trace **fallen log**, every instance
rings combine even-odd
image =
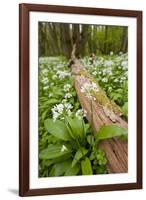
[[[78,98],[83,109],[85,109],[87,113],[86,116],[87,119],[93,128],[95,133],[99,130],[101,126],[105,125],[116,124],[122,127],[128,128],[128,125],[126,121],[121,118],[122,113],[119,107],[112,101],[107,97],[105,92],[100,88],[97,82],[86,70],[80,61],[74,57],[73,59],[73,63],[71,66],[72,74],[74,78],[74,84],[77,94]],[[127,173],[128,171],[128,148],[127,141],[124,141],[115,137],[115,138],[105,140],[100,142],[99,146],[105,151],[108,162],[107,167],[108,173]],[[98,92],[88,95],[87,94],[83,92],[83,86],[85,86],[85,90],[87,89],[86,86],[92,84],[92,83],[96,84],[97,88],[99,89]]]

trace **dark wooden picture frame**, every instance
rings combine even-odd
[[[19,140],[19,192],[20,196],[46,195],[50,195],[70,193],[98,192],[99,191],[125,190],[134,189],[142,189],[142,11],[124,10],[119,10],[98,8],[76,7],[61,6],[51,5],[27,4],[20,4],[19,7],[19,77],[19,95],[20,100],[19,107],[20,112],[19,115],[19,133],[20,131]],[[33,11],[40,12],[67,13],[68,14],[80,14],[95,15],[108,16],[127,17],[136,18],[137,22],[137,179],[136,183],[127,183],[115,184],[99,185],[81,186],[67,187],[36,189],[30,189],[29,184],[29,171],[30,173],[29,164],[29,94],[29,32],[29,13]]]

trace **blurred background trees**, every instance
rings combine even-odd
[[[99,55],[110,54],[108,53],[113,52],[116,54],[120,52],[126,53],[128,48],[128,28],[123,26],[122,27],[118,26],[93,25],[73,24],[57,23],[43,22],[39,22],[39,56],[61,56],[59,55],[65,56],[69,59],[71,54],[73,44],[76,44],[76,53],[77,57],[78,55],[82,57],[88,55],[88,56],[93,53]]]

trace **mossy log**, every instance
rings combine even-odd
[[[100,88],[98,92],[92,94],[94,98],[89,98],[83,91],[82,93],[82,88],[85,83],[89,83],[93,82],[97,84],[98,85],[98,83],[94,79],[86,70],[82,64],[78,59],[74,58],[73,60],[73,64],[71,66],[72,74],[74,78],[74,84],[77,94],[78,98],[83,109],[85,109],[87,113],[86,117],[89,122],[93,128],[95,133],[99,130],[101,126],[105,125],[116,124],[122,127],[128,128],[128,125],[126,121],[121,118],[122,113],[119,107],[107,97],[106,93],[98,86],[99,88]],[[128,171],[128,148],[127,141],[124,141],[115,137],[115,138],[105,140],[100,142],[99,146],[105,151],[108,162],[107,167],[108,173],[127,173]]]

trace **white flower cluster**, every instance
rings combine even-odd
[[[128,61],[122,61],[121,65],[123,69],[123,70],[127,70],[128,68]]]
[[[113,65],[114,64],[112,60],[105,60],[104,62],[104,66],[107,67],[109,67]]]
[[[58,70],[57,73],[56,73],[61,80],[65,78],[66,77],[71,76],[71,73],[67,71],[64,71]]]
[[[103,75],[112,75],[112,71],[111,68],[106,68],[108,69],[103,69],[102,72]]]
[[[96,83],[92,82],[90,83],[84,83],[82,87],[81,88],[81,92],[86,94],[86,96],[90,99],[92,99],[92,97],[95,101],[95,97],[92,96],[92,92],[98,92],[99,90],[98,85],[97,87]]]
[[[48,69],[44,68],[46,69],[44,69],[41,71],[44,76],[47,76],[48,74]]]
[[[64,97],[66,99],[70,99],[72,96],[72,94],[70,93],[66,93]]]
[[[126,79],[126,77],[122,77],[119,79],[116,78],[114,81],[116,83],[121,82],[119,83],[123,83]]]
[[[56,80],[58,77],[55,73],[52,77],[52,80]]]
[[[106,77],[105,76],[102,80],[102,82],[107,83],[108,82],[108,78]]]
[[[71,88],[71,85],[69,84],[65,84],[63,89],[65,92],[69,92]]]
[[[97,71],[93,71],[92,73],[95,77],[97,75]]]
[[[82,119],[82,117],[86,117],[87,113],[87,111],[83,109],[78,109],[75,114],[75,115],[78,119]]]
[[[66,115],[70,116],[72,114],[71,110],[73,107],[71,104],[66,102],[66,100],[64,100],[61,102],[63,103],[57,104],[51,109],[52,110],[53,118],[54,122],[57,118],[64,119],[64,115]]]
[[[47,77],[46,77],[42,79],[42,83],[45,85],[49,82]]]

